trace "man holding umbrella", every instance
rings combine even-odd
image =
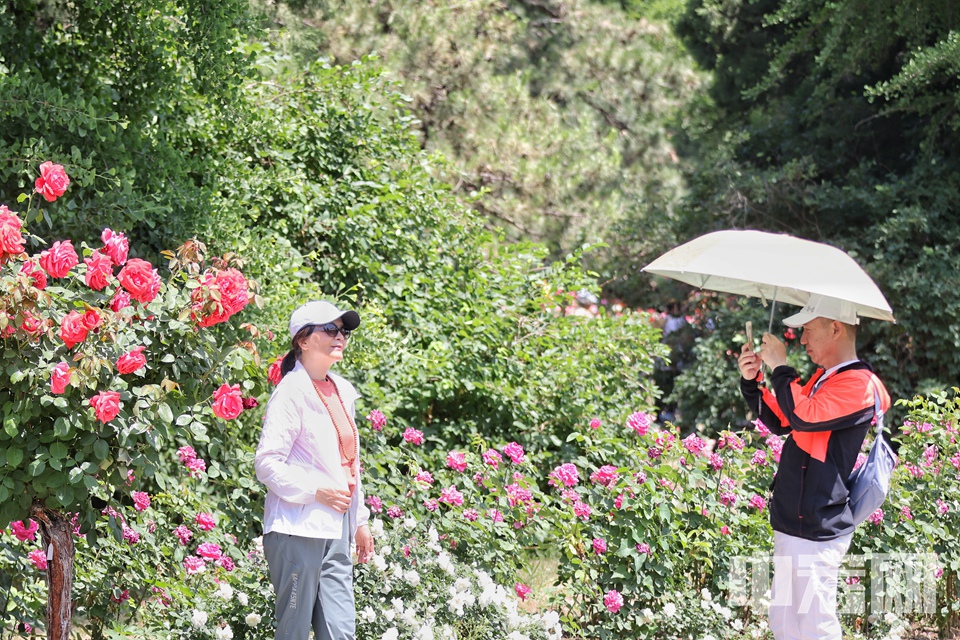
[[[857,309],[851,302],[812,293],[804,309],[783,321],[788,327],[802,328],[801,342],[811,360],[820,368],[804,385],[795,370],[786,364],[786,346],[772,333],[764,334],[760,354],[753,351],[752,344],[744,344],[738,363],[741,375],[741,392],[751,409],[774,434],[791,436],[784,443],[770,503],[770,517],[774,535],[774,581],[770,609],[770,627],[777,640],[821,639],[840,640],[843,636],[837,615],[837,582],[840,563],[849,546],[855,525],[849,508],[847,482],[879,405],[884,412],[891,406],[888,393],[868,364],[859,360],[856,351]],[[761,385],[761,362],[771,368],[767,386]]]

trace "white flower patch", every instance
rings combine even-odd
[[[238,602],[244,607],[248,606],[249,599],[247,594],[243,592],[237,592],[236,595]]]
[[[262,620],[262,616],[254,612],[248,614],[245,618],[245,623],[251,627],[255,627],[259,625]]]
[[[416,570],[411,570],[404,573],[404,579],[411,585],[415,587],[420,585],[421,581],[420,575]]]
[[[664,605],[663,610],[664,615],[668,617],[673,617],[676,613],[677,609],[675,604],[671,602]]]
[[[229,625],[225,625],[222,627],[217,627],[215,633],[217,640],[232,640],[233,634],[231,627]]]
[[[365,606],[363,610],[359,612],[358,616],[364,621],[369,623],[375,621],[377,617],[377,614],[371,606]]]

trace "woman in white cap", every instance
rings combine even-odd
[[[276,596],[277,638],[307,640],[312,626],[317,640],[354,640],[356,613],[354,600],[351,543],[356,542],[358,561],[368,562],[374,550],[360,479],[359,438],[355,420],[356,391],[351,383],[330,371],[331,366],[342,359],[351,332],[360,325],[360,316],[354,311],[342,311],[328,301],[313,301],[294,310],[289,323],[292,346],[281,366],[283,377],[270,398],[255,459],[256,476],[268,489],[265,502],[263,546]]]

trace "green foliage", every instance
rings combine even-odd
[[[318,49],[343,64],[376,52],[392,76],[400,79],[415,119],[414,128],[424,149],[443,153],[448,161],[432,165],[432,173],[453,186],[453,193],[507,233],[507,238],[542,241],[556,259],[589,241],[609,245],[586,256],[589,266],[601,273],[611,292],[625,296],[636,283],[630,279],[651,253],[670,242],[669,218],[683,188],[667,122],[682,117],[682,106],[702,83],[668,29],[663,24],[629,16],[619,9],[586,2],[538,2],[485,0],[467,3],[376,2],[368,3],[336,2],[306,3],[292,13],[281,4],[267,9],[282,26],[280,46],[308,62]]]

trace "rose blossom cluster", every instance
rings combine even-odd
[[[190,477],[195,477],[200,473],[206,471],[206,465],[204,460],[198,457],[195,451],[191,446],[187,445],[178,449],[178,454],[179,460],[189,471]]]

